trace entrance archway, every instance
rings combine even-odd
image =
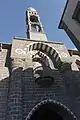
[[[55,120],[77,120],[77,119],[73,113],[64,105],[59,102],[52,100],[45,100],[41,102],[34,107],[28,115],[26,119],[27,120],[52,120],[50,119]]]
[[[50,119],[55,120],[63,120],[63,118],[56,112],[52,110],[51,109],[50,107],[52,106],[49,104],[47,104],[42,106],[36,111],[34,111],[36,112],[32,115],[30,120],[52,120]]]

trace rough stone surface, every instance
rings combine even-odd
[[[11,58],[9,54],[9,56],[7,56],[6,52],[3,53],[6,55],[4,55],[6,59],[2,61],[0,63],[0,120],[25,120],[27,116],[34,106],[43,100],[50,99],[61,102],[61,103],[65,105],[77,116],[78,120],[80,120],[80,112],[79,114],[80,108],[80,72],[76,63],[76,67],[74,69],[76,70],[72,70],[71,66],[71,62],[70,62],[70,66],[65,64],[62,60],[63,64],[62,63],[60,68],[56,67],[55,69],[54,65],[55,66],[54,60],[50,58],[49,63],[49,65],[51,61],[51,67],[53,64],[52,70],[54,81],[51,86],[47,88],[43,87],[36,83],[35,84],[35,79],[33,74],[34,62],[33,60],[32,62],[32,55],[35,54],[36,51],[32,52],[28,51],[24,56],[24,58],[22,53],[16,53],[15,50],[17,48],[16,43],[18,43],[20,47],[24,48],[24,44],[25,45],[23,40],[19,40],[15,39],[14,38],[11,50]],[[51,45],[53,48],[57,49],[58,52],[63,51],[63,48],[65,48],[66,53],[67,55],[67,52],[69,57],[69,53],[64,44],[54,43],[47,42],[47,45]],[[76,61],[74,60],[76,59],[80,60],[80,57],[75,55],[71,56],[70,57],[72,63]],[[26,44],[33,43],[35,42],[33,41],[25,41]],[[43,54],[49,57],[49,53],[45,53]],[[6,65],[6,60],[8,63],[6,68],[5,64]],[[65,60],[66,62],[66,56],[63,56]],[[3,50],[3,51],[8,51],[8,48],[7,50]],[[5,61],[4,67],[3,65],[4,61]],[[60,49],[59,47],[60,44]],[[28,58],[27,56],[28,54]]]

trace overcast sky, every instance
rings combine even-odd
[[[71,41],[63,30],[58,29],[58,27],[62,13],[63,12],[66,1],[67,0],[0,0],[0,42],[4,42],[11,43],[12,38],[16,36],[16,37],[20,37],[25,38],[26,36],[26,31],[25,16],[25,12],[28,7],[32,7],[36,9],[39,12],[42,24],[43,24],[45,32],[47,33],[48,39],[49,41],[64,42],[68,48],[74,48],[74,46]]]

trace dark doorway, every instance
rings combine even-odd
[[[34,112],[34,113],[31,117],[31,119],[29,120],[64,120],[58,113],[53,110],[51,110],[49,106],[45,105],[44,105],[40,107]]]

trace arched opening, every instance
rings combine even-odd
[[[77,120],[77,119],[71,111],[64,105],[59,102],[52,100],[48,99],[50,100],[45,100],[36,105],[31,111],[28,115],[26,119],[27,120],[52,120],[50,119],[55,120]]]
[[[54,66],[57,68],[59,68],[60,64],[62,64],[62,63],[61,59],[57,50],[54,49],[56,48],[53,48],[47,44],[45,43],[41,43],[37,42],[39,43],[34,43],[30,45],[29,46],[29,51],[37,50],[42,52],[48,56],[53,62],[54,60]]]
[[[33,22],[39,22],[38,19],[38,17],[33,15],[34,16],[30,16],[30,21]]]
[[[42,32],[41,27],[40,25],[36,24],[31,24],[31,31],[34,32]]]
[[[32,115],[30,120],[52,120],[50,119],[55,120],[63,120],[63,118],[56,112],[52,110],[51,109],[49,104],[47,104],[42,106],[38,109],[36,110],[38,111],[34,111],[36,112]]]

